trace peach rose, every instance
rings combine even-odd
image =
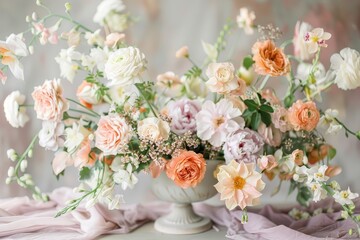
[[[304,103],[300,100],[299,100],[293,104],[289,109],[289,121],[293,126],[295,131],[303,130],[310,131],[311,131],[316,128],[320,118],[320,114],[314,102],[311,101]]]
[[[293,151],[292,154],[291,154],[294,161],[296,165],[300,166],[303,165],[304,152],[301,150],[297,149]]]
[[[174,181],[176,185],[180,186],[182,188],[194,187],[201,182],[204,176],[206,169],[206,163],[204,158],[202,154],[197,154],[192,151],[182,151],[179,155],[171,159],[166,166],[166,173],[168,177]]]
[[[107,116],[102,116],[98,123],[98,127],[95,133],[95,146],[101,150],[106,155],[115,155],[121,152],[122,148],[127,145],[130,140],[132,136],[131,131],[131,127],[126,123],[125,119],[117,115],[109,115]]]
[[[170,127],[168,123],[158,118],[154,117],[148,117],[138,122],[138,133],[140,137],[141,138],[149,140],[153,142],[164,140],[167,140],[169,136],[170,131]]]
[[[253,59],[255,62],[255,72],[261,75],[281,76],[287,74],[290,70],[290,63],[288,59],[284,53],[281,48],[276,48],[275,44],[271,40],[267,40],[263,42],[257,42],[253,45],[252,49],[253,55]]]
[[[46,80],[42,86],[35,87],[34,92],[33,90],[32,96],[34,100],[34,109],[37,114],[37,118],[42,120],[49,121],[61,121],[64,112],[69,109],[69,104],[62,95],[63,90],[60,84],[60,80],[56,79],[52,80]]]

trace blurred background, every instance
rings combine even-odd
[[[173,0],[124,0],[128,12],[137,19],[136,23],[126,31],[127,42],[140,48],[145,54],[149,63],[147,77],[154,80],[158,74],[171,70],[181,76],[190,66],[187,61],[175,58],[175,50],[184,45],[188,45],[193,59],[199,62],[205,57],[201,44],[201,40],[211,43],[215,42],[219,32],[228,19],[235,20],[240,7],[247,7],[256,12],[256,24],[265,25],[271,23],[280,28],[284,33],[282,41],[292,38],[297,20],[309,22],[313,27],[322,27],[333,36],[328,42],[329,47],[322,52],[321,62],[328,68],[330,55],[348,46],[360,51],[360,1],[354,0],[341,1],[335,0],[314,0],[308,1],[286,0],[229,0],[225,1],[215,0],[199,0],[195,1]],[[58,78],[60,74],[59,68],[54,58],[62,48],[67,48],[67,44],[62,40],[58,45],[35,46],[35,54],[24,59],[25,81],[16,80],[10,76],[4,86],[0,86],[0,103],[11,91],[18,90],[29,98],[34,86],[40,85],[46,79]],[[0,197],[26,196],[27,192],[15,184],[5,185],[8,167],[13,164],[6,156],[6,149],[15,148],[19,153],[24,150],[34,134],[40,130],[42,124],[34,118],[22,129],[14,129],[5,120],[2,103],[0,109]],[[353,191],[360,192],[360,142],[353,137],[346,138],[342,132],[335,136],[326,136],[327,140],[338,149],[338,153],[334,161],[343,168],[343,174],[337,179],[343,187],[350,186]],[[46,15],[46,11],[37,7],[34,0],[0,0],[0,39],[4,39],[12,33],[20,33],[28,28],[25,17],[35,11],[40,16]],[[66,171],[64,176],[58,182],[52,173],[51,163],[54,153],[38,148],[29,163],[28,171],[32,174],[37,185],[45,192],[60,186],[77,187],[77,171],[70,167]],[[349,91],[342,91],[334,86],[323,95],[322,109],[335,108],[339,110],[341,119],[353,130],[360,130],[360,89]],[[246,36],[242,30],[234,30],[228,38],[228,50],[223,53],[220,59],[232,61],[235,66],[239,66],[243,57],[251,53],[251,47],[258,35]],[[73,1],[67,1],[73,4],[72,14],[75,19],[94,30],[99,27],[91,21],[100,0]],[[126,191],[125,200],[132,203],[151,200],[153,198],[150,188],[151,181],[143,181],[151,178],[142,174],[140,181],[133,191]],[[278,180],[274,180],[266,190],[263,202],[292,202],[295,196],[287,196],[287,187],[283,186],[279,194],[270,199],[271,192],[278,185]],[[74,98],[76,89],[82,79],[77,78],[72,85],[64,80],[65,96]],[[55,12],[63,13],[65,1],[61,0],[54,1],[44,0],[45,4]],[[283,96],[286,85],[285,79],[275,79],[267,84],[278,90],[278,96]],[[34,112],[29,109],[29,114]],[[286,51],[292,51],[291,47]]]

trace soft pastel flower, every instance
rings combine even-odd
[[[176,55],[175,53],[176,58],[185,58],[189,57],[189,51],[188,46],[184,46],[182,47],[176,51]]]
[[[120,105],[127,103],[131,105],[133,105],[140,94],[139,94],[138,90],[135,85],[129,85],[125,86],[119,85],[113,85],[115,86],[110,86],[108,91],[107,92],[108,94],[111,98],[111,103],[116,103]],[[106,100],[106,98],[103,99]]]
[[[300,210],[301,209],[294,208],[287,214],[290,216],[295,220],[297,221],[302,220],[306,220],[310,218],[310,214],[308,212]]]
[[[101,29],[97,29],[96,31],[92,32],[86,32],[85,34],[85,38],[90,46],[98,46],[102,47],[104,44],[105,40],[101,34]]]
[[[331,62],[331,68],[335,73],[335,82],[338,86],[340,88],[344,90],[349,90],[354,89],[360,86],[360,53],[353,49],[347,48],[343,48],[338,55],[338,53],[331,56],[330,60]]]
[[[131,126],[129,126],[124,118],[117,115],[110,115],[106,116],[102,116],[98,123],[98,127],[94,134],[95,134],[95,146],[101,150],[106,155],[115,155],[121,152],[123,148],[127,145],[130,140],[132,136],[131,131]]]
[[[235,69],[232,63],[228,62],[224,62],[226,63],[210,63],[208,66],[206,73],[209,78],[209,79],[206,83],[206,84],[211,92],[216,92],[222,94],[230,93],[230,92],[235,90],[239,87],[238,83],[238,79],[235,74]]]
[[[291,155],[296,165],[300,166],[303,165],[304,153],[302,150],[298,149],[297,149],[293,151]]]
[[[4,72],[0,70],[0,79],[3,85],[4,83],[5,85],[5,83],[7,79],[7,77]]]
[[[274,156],[272,155],[267,155],[265,156],[260,156],[262,157],[258,159],[258,165],[261,170],[271,171],[271,170],[277,166],[278,166],[278,164]]]
[[[308,49],[308,45],[305,41],[304,36],[305,36],[307,32],[311,31],[312,27],[309,23],[305,22],[301,22],[299,20],[296,24],[295,29],[293,41],[294,49],[294,55],[301,59],[302,60],[309,60],[312,56],[313,55],[309,53]]]
[[[167,163],[166,168],[166,173],[169,178],[174,181],[174,183],[182,188],[196,187],[203,179],[205,174],[206,168],[206,162],[202,154],[198,154],[192,151],[181,151],[178,155],[174,157]]]
[[[232,161],[227,165],[222,165],[218,174],[217,173],[217,178],[219,182],[214,186],[219,193],[221,194],[220,199],[225,200],[225,204],[228,209],[231,210],[238,206],[242,209],[248,206],[253,206],[259,204],[259,199],[262,194],[261,191],[265,188],[265,183],[261,180],[262,175],[255,171],[255,163],[247,164],[243,162],[237,163],[236,161]]]
[[[101,99],[98,94],[99,86],[95,84],[91,83],[88,82],[84,80],[79,86],[77,90],[76,95],[78,98],[80,102],[80,103],[89,108],[92,108],[92,105],[95,105],[100,103]]]
[[[327,193],[325,189],[323,189],[320,183],[316,182],[313,182],[309,184],[309,189],[311,190],[313,197],[313,201],[316,202],[317,202],[327,197]]]
[[[163,158],[158,161],[152,161],[149,166],[149,170],[152,177],[152,178],[156,178],[159,177],[162,172],[165,171],[167,161]]]
[[[263,145],[263,140],[259,134],[252,130],[248,129],[239,129],[239,130],[229,135],[223,147],[225,160],[228,163],[233,160],[235,160],[238,162],[242,161],[247,162],[256,162],[259,156],[260,151]]]
[[[129,46],[131,47],[122,48],[110,53],[109,56],[108,61],[106,62],[104,71],[107,78],[111,81],[110,85],[126,85],[133,84],[138,81],[140,75],[146,68],[147,62],[143,53],[141,53],[139,49]]]
[[[331,134],[335,134],[339,132],[339,131],[343,129],[343,127],[342,125],[338,123],[336,119],[338,115],[338,111],[335,109],[336,110],[331,109],[327,109],[324,114],[320,119],[319,121],[319,125],[327,129],[326,132],[326,133]]]
[[[63,151],[57,151],[55,154],[55,156],[52,162],[52,168],[55,175],[57,175],[61,173],[66,167],[73,165],[74,161],[70,153]]]
[[[247,86],[250,86],[254,79],[254,69],[252,68],[247,69],[243,66],[240,66],[239,70],[238,68],[238,77],[243,80],[245,81]]]
[[[70,32],[65,32],[61,34],[61,38],[66,39],[69,47],[75,46],[75,47],[80,45],[81,37],[81,32],[76,30],[75,28],[74,28],[69,31]]]
[[[289,113],[288,118],[289,116],[289,121],[293,126],[295,131],[303,130],[310,131],[314,130],[316,127],[318,123],[320,118],[320,114],[314,102],[310,101],[305,103],[300,100],[298,100],[290,107],[288,111]]]
[[[88,137],[84,137],[86,138],[79,144],[78,148],[73,157],[74,159],[74,166],[80,168],[84,167],[85,166],[92,166],[95,164],[96,158],[96,154],[93,152],[91,152],[91,141]]]
[[[212,44],[202,41],[202,46],[204,51],[208,58],[211,62],[215,62],[218,57],[218,51],[216,46]]]
[[[64,145],[67,149],[67,152],[72,153],[73,153],[82,142],[83,141],[85,136],[84,135],[81,130],[82,130],[83,127],[79,124],[75,123],[73,123],[72,127],[69,127],[65,129],[66,141],[65,140]]]
[[[173,98],[178,97],[182,95],[183,85],[180,78],[174,73],[170,71],[164,73],[157,76],[156,86],[159,92],[165,96]]]
[[[26,99],[25,95],[23,95],[18,91],[14,91],[5,98],[3,108],[4,106],[4,111],[6,120],[7,120],[12,127],[17,128],[22,127],[29,121],[29,117],[26,113],[26,107],[20,105],[26,104],[25,103],[25,99]]]
[[[106,36],[106,38],[105,45],[109,47],[114,48],[123,40],[124,40],[125,36],[125,34],[119,33],[112,33]]]
[[[206,97],[208,94],[208,89],[206,85],[203,80],[199,77],[193,77],[187,78],[186,76],[182,76],[180,79],[186,91],[187,98],[188,97],[192,99],[201,98],[206,98]],[[178,93],[180,88],[180,86],[178,86],[178,89],[175,89],[174,93]],[[181,89],[180,92],[183,89],[181,85]]]
[[[240,96],[244,95],[246,91],[247,86],[245,81],[243,79],[239,78],[237,79],[238,87],[236,89],[230,92],[231,95]]]
[[[81,65],[90,71],[92,71],[95,66],[96,66],[99,71],[104,71],[106,62],[107,62],[109,53],[108,48],[106,48],[102,49],[98,47],[96,48],[92,48],[89,55],[82,55],[81,58]]]
[[[324,182],[328,180],[329,178],[325,173],[328,167],[327,165],[323,165],[319,166],[315,166],[311,167],[308,171],[308,178],[307,182],[309,183],[313,181],[313,180],[317,182]]]
[[[196,115],[197,129],[197,134],[200,139],[208,141],[215,147],[220,147],[226,140],[228,135],[245,126],[245,122],[241,115],[241,111],[238,109],[233,107],[233,105],[230,101],[226,99],[222,99],[216,104],[209,100],[205,102],[202,106],[202,110]]]
[[[168,123],[158,118],[154,117],[148,117],[138,122],[138,134],[140,138],[148,140],[154,142],[166,140],[168,139],[170,131],[170,127]]]
[[[47,150],[53,151],[57,151],[59,147],[62,147],[64,143],[64,139],[60,137],[64,134],[64,124],[60,122],[48,121],[43,121],[42,124],[42,128],[39,133],[38,138],[39,136],[39,145],[43,147]]]
[[[75,51],[75,46],[69,47],[71,48],[61,50],[58,57],[55,57],[56,62],[58,63],[60,68],[61,76],[67,79],[68,81],[73,82],[74,79],[78,69],[79,69],[79,65],[75,62],[81,60],[81,55],[79,52]]]
[[[57,31],[60,25],[61,21],[58,21],[55,25],[49,28],[46,28],[42,22],[37,23],[33,23],[34,28],[36,32],[34,33],[37,35],[39,35],[39,40],[41,45],[45,45],[48,42],[52,44],[57,44],[58,42],[58,36]]]
[[[302,183],[307,181],[308,177],[308,168],[304,165],[302,166],[296,166],[295,168],[295,172],[293,176],[293,179],[294,181]]]
[[[336,202],[337,202],[342,205],[348,204],[349,205],[353,204],[353,202],[352,200],[360,196],[356,193],[352,193],[350,190],[350,188],[346,189],[348,190],[338,191],[337,190],[333,196]]]
[[[277,128],[282,132],[284,133],[289,131],[292,130],[292,126],[289,121],[288,116],[288,112],[285,108],[280,106],[274,110],[274,112],[272,115],[272,121],[275,127],[276,128]]]
[[[255,71],[256,72],[261,75],[280,76],[286,75],[290,70],[290,62],[284,53],[282,49],[276,47],[274,43],[271,40],[267,40],[263,42],[256,42],[252,48]]]
[[[126,30],[130,24],[131,22],[129,15],[124,13],[122,15],[121,13],[112,11],[105,17],[106,24],[110,30],[110,31],[115,32],[122,32]]]
[[[257,130],[259,134],[263,139],[265,143],[269,145],[274,147],[278,147],[281,143],[282,138],[282,134],[280,130],[278,129],[272,124],[268,127],[263,123],[261,122]]]
[[[63,91],[59,79],[52,80],[46,80],[42,86],[35,87],[32,96],[34,100],[34,108],[37,114],[37,118],[43,120],[48,121],[46,120],[53,121],[59,121],[63,118],[63,113],[68,110],[69,104],[66,100],[62,95]]]
[[[267,89],[269,88],[262,90],[260,93],[262,97],[263,98],[272,105],[279,105],[279,106],[281,105],[281,101],[280,100],[276,95],[274,90],[272,89]]]
[[[93,18],[93,21],[103,26],[106,24],[106,17],[113,12],[118,13],[122,12],[126,8],[122,0],[104,0],[98,5],[97,10]]]
[[[133,173],[133,168],[131,164],[127,164],[127,165],[126,169],[121,169],[115,172],[113,176],[114,182],[120,185],[123,190],[125,190],[128,188],[132,189],[138,181],[138,179]]]
[[[180,99],[182,100],[174,101],[170,102],[167,106],[168,111],[168,115],[171,119],[170,127],[173,132],[179,135],[183,135],[187,132],[196,132],[196,121],[195,117],[197,113],[201,110],[201,105],[198,101],[185,99]]]
[[[315,148],[310,151],[308,161],[311,165],[315,164],[326,157],[327,156],[329,151],[333,148],[331,145],[325,144],[323,146],[322,144],[319,148]]]
[[[326,171],[325,170],[325,175],[331,178],[332,177],[339,175],[342,171],[342,168],[340,166],[332,165],[328,165],[328,167]]]
[[[245,33],[248,35],[250,35],[254,33],[254,21],[256,18],[254,11],[249,11],[249,9],[244,7],[242,8],[240,8],[240,14],[237,16],[236,20],[239,27],[240,28],[244,29]]]
[[[321,28],[315,28],[305,34],[304,39],[307,45],[307,47],[309,54],[313,54],[317,52],[318,51],[320,47],[327,47],[326,41],[330,39],[331,38],[331,34],[327,32],[323,31],[325,30]]]
[[[0,41],[0,61],[3,65],[7,65],[14,76],[18,79],[24,80],[24,76],[23,67],[21,63],[18,58],[19,57],[24,57],[28,55],[28,51],[26,46],[20,35],[11,34],[9,37],[7,37],[6,41]],[[6,78],[2,75],[1,79],[3,83],[5,82]]]

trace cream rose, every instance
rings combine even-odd
[[[10,125],[15,128],[23,127],[29,119],[28,115],[26,113],[26,108],[24,107],[20,107],[20,105],[24,104],[25,100],[25,96],[23,95],[18,91],[14,91],[9,95],[6,98],[4,102],[4,108],[5,116]]]
[[[209,64],[208,68],[206,72],[206,73],[209,78],[209,79],[206,83],[206,84],[211,92],[215,92],[223,94],[228,93],[238,88],[238,83],[237,78],[235,75],[235,69],[232,63],[226,62],[224,63],[213,63]]]
[[[60,84],[60,79],[55,79],[53,80],[46,80],[42,86],[35,87],[34,92],[33,90],[32,96],[34,100],[34,108],[37,114],[37,118],[42,120],[49,121],[61,121],[64,112],[69,109],[69,104],[62,95],[63,90]]]
[[[140,121],[138,124],[138,133],[140,137],[141,138],[149,140],[154,142],[168,139],[170,130],[170,127],[168,123],[162,120],[155,117],[150,117]]]
[[[130,140],[132,136],[131,131],[131,127],[126,123],[125,119],[117,115],[109,115],[107,116],[102,116],[98,123],[98,127],[95,133],[95,146],[101,150],[106,155],[115,155],[119,153],[125,145],[127,145]]]
[[[105,73],[107,78],[111,81],[110,85],[128,85],[134,83],[139,76],[146,68],[147,62],[143,53],[141,53],[139,49],[132,47],[128,47],[126,48],[121,48],[114,52],[110,53],[109,58],[105,65]]]
[[[354,89],[360,86],[360,56],[359,52],[353,49],[347,48],[343,48],[338,55],[337,53],[332,55],[330,59],[331,63],[331,69],[333,69],[336,75],[335,79],[335,83],[337,84],[340,89],[347,90]]]

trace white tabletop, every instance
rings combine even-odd
[[[154,223],[152,222],[146,224],[138,229],[128,234],[106,235],[97,238],[97,240],[141,240],[182,240],[186,239],[197,240],[215,240],[228,239],[224,236],[226,235],[226,230],[223,226],[217,232],[214,228],[206,232],[198,234],[186,235],[173,235],[165,234],[158,232],[154,229]]]

